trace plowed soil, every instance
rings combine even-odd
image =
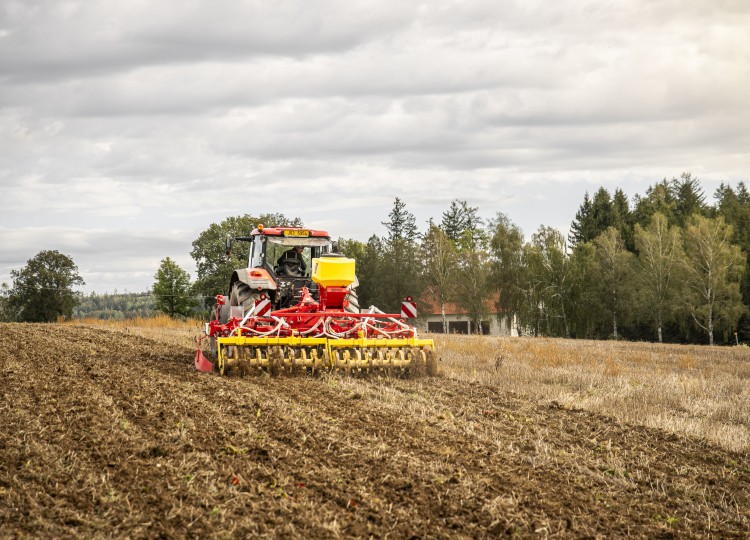
[[[516,536],[527,537],[750,537],[750,458],[705,443],[642,427],[623,425],[610,418],[479,386],[469,387],[446,375],[418,380],[287,377],[226,378],[194,371],[192,349],[122,331],[71,325],[0,325],[0,537],[430,537],[443,538]]]

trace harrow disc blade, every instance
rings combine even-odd
[[[265,372],[275,375],[286,373],[340,372],[356,375],[372,372],[398,376],[417,377],[436,374],[436,370],[431,368],[430,361],[434,345],[432,340],[409,338],[368,338],[330,339],[323,337],[311,338],[295,336],[287,337],[262,337],[233,336],[217,338],[218,348],[217,370],[223,375],[236,371],[240,373]]]

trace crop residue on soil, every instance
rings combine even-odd
[[[701,442],[645,428],[622,425],[609,418],[510,395],[485,386],[469,386],[447,377],[415,380],[271,377],[225,378],[192,370],[192,350],[125,332],[83,326],[0,324],[0,536],[199,536],[400,537],[591,536],[602,535],[746,537],[750,532],[750,461],[747,455],[728,452]]]

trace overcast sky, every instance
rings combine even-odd
[[[542,223],[567,230],[586,191],[621,186],[630,197],[657,181],[690,171],[701,180],[710,201],[719,182],[750,181],[750,5],[746,0],[506,1],[445,2],[268,0],[127,2],[2,0],[0,16],[0,282],[42,249],[56,249],[74,258],[90,292],[149,290],[161,258],[172,257],[195,277],[190,244],[208,225],[233,215],[281,212],[339,236],[363,240],[385,232],[381,225],[398,195],[422,225],[432,216],[438,221],[452,199],[466,200],[486,218],[503,211],[529,235]]]

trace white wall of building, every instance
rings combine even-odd
[[[513,336],[517,335],[514,325],[510,332],[507,325],[507,318],[503,317],[502,322],[499,321],[495,315],[490,315],[484,320],[485,328],[489,326],[489,331],[486,335],[501,336]],[[449,333],[477,333],[475,328],[471,327],[471,322],[466,315],[458,315],[452,314],[445,317],[449,327]],[[442,333],[442,319],[441,315],[431,315],[424,318],[420,322],[421,332],[435,331],[437,333]],[[466,331],[467,327],[469,331]]]

